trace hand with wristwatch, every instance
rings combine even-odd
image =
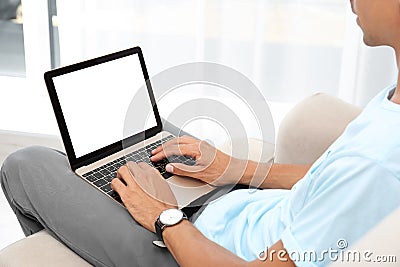
[[[159,247],[166,247],[164,243],[163,237],[162,235],[163,231],[166,227],[170,227],[179,224],[182,220],[187,219],[188,219],[185,213],[182,211],[178,209],[168,209],[161,212],[161,213],[155,222],[155,226],[156,234],[159,240],[157,240],[153,241],[153,244]]]

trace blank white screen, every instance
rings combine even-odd
[[[76,156],[78,158],[89,153],[123,139],[124,135],[124,122],[127,110],[132,100],[136,93],[145,82],[138,55],[134,54],[129,56],[118,59],[53,78],[54,84],[65,120]],[[152,113],[135,114],[135,116],[144,116],[144,119],[138,119],[143,122],[148,117],[146,128],[150,128],[156,126],[155,114],[152,110],[149,96],[146,93],[146,98],[139,101],[143,103],[147,104]],[[136,134],[140,131],[130,133],[130,135]]]

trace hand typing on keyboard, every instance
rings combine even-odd
[[[153,163],[167,158],[183,156],[190,157],[195,159],[196,164],[173,163],[173,162],[166,164],[165,168],[167,172],[179,175],[186,176],[198,179],[210,184],[217,186],[228,184],[233,184],[238,182],[242,176],[246,167],[247,161],[236,159],[224,153],[212,146],[208,143],[188,136],[181,136],[168,141],[154,149],[151,153],[153,155],[150,159]]]
[[[122,166],[117,173],[117,178],[112,180],[111,185],[112,189],[119,194],[124,205],[135,220],[150,231],[155,232],[154,223],[161,212],[168,209],[177,207],[177,202],[166,180],[162,177],[160,173],[145,162],[136,163],[130,160],[126,165]]]
[[[158,170],[165,179],[166,179],[174,175],[169,172],[167,172],[165,168],[168,163],[180,163],[188,165],[193,165],[196,163],[194,159],[190,157],[186,156],[178,155],[171,155],[170,157],[161,159],[158,161],[150,161],[150,157],[152,156],[151,151],[158,147],[160,145],[167,141],[172,139],[174,137],[171,135],[148,145],[123,157],[124,163],[131,161],[138,163],[140,162],[144,162],[151,165]]]
[[[89,172],[84,174],[83,177],[101,190],[106,193],[114,199],[121,203],[122,201],[118,193],[112,190],[110,182],[116,177],[116,173],[119,168],[124,165],[131,161],[136,163],[143,162],[149,164],[157,170],[161,174],[163,178],[167,179],[174,174],[167,172],[165,168],[167,164],[171,162],[178,163],[182,163],[188,165],[194,165],[195,161],[193,158],[185,156],[172,156],[168,158],[164,158],[159,161],[155,162],[150,161],[150,157],[152,156],[151,151],[153,150],[163,143],[173,138],[173,136],[171,135],[164,138],[132,152],[105,164]]]

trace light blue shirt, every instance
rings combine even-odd
[[[324,266],[332,261],[323,251],[338,250],[352,245],[368,231],[386,216],[400,206],[400,106],[388,100],[388,95],[393,86],[378,94],[355,120],[349,124],[345,131],[313,165],[306,175],[290,190],[281,190],[271,189],[254,191],[250,190],[240,190],[232,192],[211,203],[195,222],[195,226],[207,237],[247,261],[256,260],[260,253],[281,239],[285,248],[298,266]],[[317,258],[309,262],[310,251],[314,251]],[[302,255],[308,255],[305,259]]]

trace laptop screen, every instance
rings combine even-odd
[[[139,89],[144,85],[145,81],[138,54],[136,53],[109,61],[103,63],[53,77],[53,82],[64,117],[76,158],[80,157],[107,146],[126,137],[124,130],[124,122],[129,105]],[[139,126],[146,129],[136,129],[128,135],[134,135],[145,130],[157,126],[156,118],[152,109],[149,95],[139,94],[144,99],[134,99],[143,105],[148,105],[145,110],[151,110],[151,115],[146,112],[135,114],[135,116],[144,116],[144,118],[138,118],[139,121],[147,121],[146,127]]]

